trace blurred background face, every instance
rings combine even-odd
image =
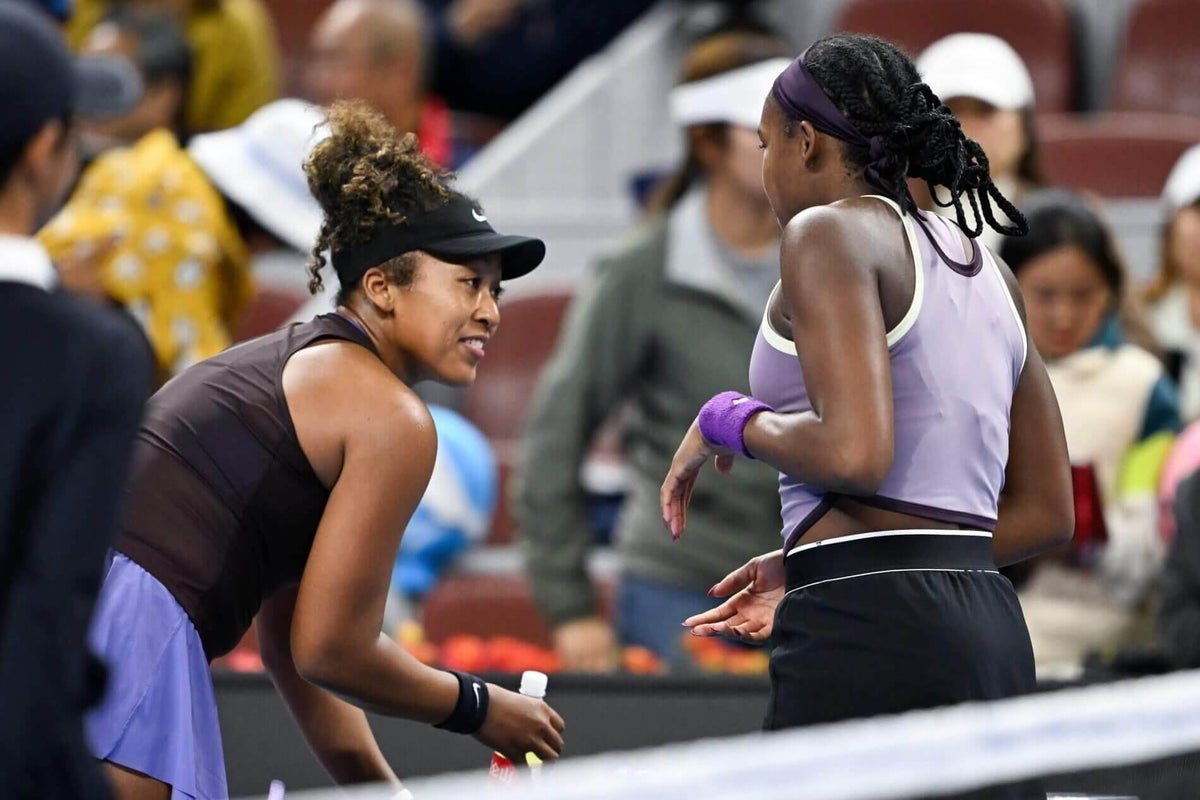
[[[145,64],[139,63],[139,49],[146,43],[140,42],[136,31],[112,21],[106,21],[94,28],[83,44],[82,52],[95,55],[119,56],[134,64],[141,72],[144,85],[141,101],[128,113],[114,118],[81,120],[81,130],[85,151],[94,152],[111,146],[132,144],[151,131],[162,128],[175,129],[179,122],[187,91],[184,77],[168,75],[153,76],[147,73]],[[181,29],[173,32],[158,29],[158,37],[178,37],[177,47],[186,49]]]
[[[374,80],[380,64],[369,37],[361,35],[359,27],[341,15],[330,15],[321,21],[314,32],[311,47],[311,56],[306,77],[308,90],[317,102],[326,104],[338,99],[360,98],[366,100],[375,93]]]
[[[1016,176],[1020,160],[1027,146],[1021,109],[1001,109],[973,97],[955,97],[945,103],[960,121],[965,135],[979,143],[988,158],[992,176],[1012,178]]]
[[[396,119],[418,101],[422,93],[422,48],[419,19],[399,5],[393,8],[361,0],[342,0],[330,7],[315,25],[310,41],[311,56],[305,78],[307,92],[316,103],[327,104],[339,99],[358,99],[366,102],[388,117],[393,124],[403,128],[412,121]]]
[[[1178,268],[1180,278],[1186,288],[1191,322],[1194,327],[1200,328],[1200,206],[1193,205],[1179,211],[1172,223],[1169,245],[1172,259]]]
[[[1019,270],[1018,279],[1026,304],[1029,333],[1040,353],[1047,358],[1056,358],[1068,355],[1088,345],[1097,334],[1115,300],[1113,294],[1100,269],[1084,251],[1075,245],[1063,245],[1031,259]]]
[[[705,166],[709,184],[721,184],[723,189],[731,190],[742,198],[743,202],[761,206],[764,211],[769,208],[762,180],[762,156],[756,131],[737,125],[729,124],[722,127],[720,134],[708,135],[696,148],[698,156]]]
[[[126,115],[102,120],[86,120],[81,123],[83,136],[88,139],[106,140],[106,143],[131,143],[156,126],[158,119],[156,105],[151,98],[153,91],[150,87],[144,87],[143,97],[136,107]],[[137,43],[136,37],[111,23],[102,23],[92,30],[82,48],[83,53],[93,55],[113,55],[120,56],[133,63],[136,55]]]

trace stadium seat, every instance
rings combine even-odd
[[[309,296],[292,289],[260,284],[256,288],[250,303],[242,311],[234,332],[234,341],[239,342],[269,333],[280,326],[305,303]]]
[[[551,644],[550,631],[534,607],[531,592],[523,576],[519,573],[509,575],[451,574],[444,577],[425,599],[422,605],[422,621],[427,639],[438,645],[454,634],[471,634],[483,637],[510,636],[544,646]]]
[[[1062,115],[1043,115],[1038,118],[1038,133],[1042,145],[1047,175],[1051,183],[1078,190],[1090,191],[1107,198],[1158,197],[1174,163],[1187,148],[1200,141],[1200,118],[1174,115],[1124,113],[1109,113],[1092,116]]]
[[[541,370],[553,351],[564,316],[572,296],[568,291],[519,297],[502,303],[500,335],[488,344],[487,356],[479,366],[475,383],[467,390],[462,412],[490,439],[496,451],[501,481],[499,499],[489,543],[504,543],[512,540],[513,524],[508,508],[508,481],[515,460],[517,440]]]
[[[849,0],[842,9],[833,29],[873,34],[894,41],[915,58],[928,45],[949,34],[959,32],[978,32],[994,34],[1004,39],[1021,55],[1033,78],[1038,108],[1044,111],[1060,112],[1074,109],[1076,65],[1073,22],[1066,0],[1009,0],[1005,2],[964,2],[960,0]]]
[[[501,306],[501,333],[487,345],[487,356],[479,366],[475,382],[467,392],[464,405],[464,414],[494,442],[514,439],[519,434],[534,387],[543,366],[553,351],[564,315],[572,296],[568,291],[524,296],[503,302]]]
[[[1200,5],[1193,0],[1140,0],[1132,10],[1126,26],[1126,34],[1115,72],[1115,83],[1112,110],[1190,114],[1200,116]]]
[[[543,646],[551,646],[551,631],[535,607],[531,590],[518,561],[507,567],[497,565],[483,571],[471,569],[452,572],[443,577],[421,603],[421,620],[426,640],[439,645],[452,635],[465,634],[488,638],[504,636],[512,637]],[[611,576],[593,573],[600,614],[611,616],[613,604]],[[491,549],[500,554],[511,549],[500,547]]]

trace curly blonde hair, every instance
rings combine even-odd
[[[413,134],[400,134],[379,113],[360,101],[338,101],[325,114],[331,134],[315,146],[305,162],[304,169],[310,190],[322,208],[324,217],[308,266],[310,291],[315,294],[323,289],[321,270],[328,262],[324,254],[365,242],[379,225],[402,223],[411,212],[432,210],[448,201],[450,194],[445,182],[454,176],[441,170],[423,155]],[[380,265],[394,281],[403,284],[411,280],[414,261],[409,253]],[[340,303],[356,287],[343,285],[337,296]]]

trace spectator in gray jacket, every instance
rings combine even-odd
[[[599,266],[595,279],[575,300],[556,351],[537,388],[521,447],[515,507],[536,601],[553,628],[556,648],[567,669],[601,671],[615,667],[616,643],[646,646],[676,667],[687,663],[681,620],[712,605],[705,592],[735,564],[778,546],[777,473],[751,461],[720,482],[707,475],[695,486],[687,549],[673,546],[658,512],[658,488],[678,441],[705,400],[723,387],[748,385],[748,357],[767,299],[778,278],[778,225],[763,192],[756,130],[763,96],[787,62],[789,48],[772,35],[728,31],[700,40],[685,57],[680,83],[671,94],[672,117],[686,132],[687,156],[676,175],[666,181],[650,204],[655,214]],[[586,492],[577,476],[595,434],[620,408],[623,448],[633,477],[615,531],[620,580],[614,597],[615,627],[602,615],[585,565],[590,543]]]

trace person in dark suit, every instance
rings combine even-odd
[[[126,324],[93,302],[55,290],[56,273],[45,251],[30,236],[60,202],[77,169],[78,148],[71,122],[76,114],[117,112],[131,97],[124,71],[72,60],[58,30],[42,13],[20,4],[0,3],[0,348],[0,639],[0,796],[10,800],[29,798],[105,798],[111,793],[85,743],[81,716],[103,687],[103,671],[85,650],[86,633],[116,523],[117,509],[148,382],[143,344]]]

